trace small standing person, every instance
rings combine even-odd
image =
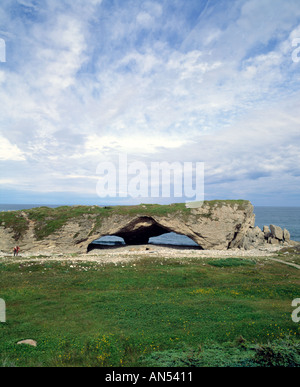
[[[18,256],[20,249],[19,245],[18,247],[17,245],[16,255]]]
[[[18,255],[17,254],[17,247],[16,245],[13,249],[14,256]]]

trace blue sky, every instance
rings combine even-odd
[[[97,164],[116,160],[119,154],[127,154],[130,161],[153,162],[205,162],[205,199],[249,199],[256,205],[300,205],[300,61],[295,60],[295,39],[300,39],[300,0],[47,0],[2,0],[0,7],[0,36],[6,47],[6,62],[0,63],[0,203],[99,204],[105,202],[134,203],[129,199],[101,199],[96,195]]]

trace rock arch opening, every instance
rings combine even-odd
[[[125,246],[125,242],[124,239],[114,235],[107,235],[95,240],[91,243],[89,244],[87,248],[87,252],[89,252],[95,249],[102,249],[115,248],[123,246]]]
[[[151,217],[144,216],[135,219],[129,223],[119,231],[116,235],[124,239],[126,245],[135,245],[148,244],[150,238],[159,236],[166,233],[171,231],[165,227],[164,227],[157,222]]]
[[[194,248],[203,249],[197,243],[187,236],[173,232],[169,232],[156,237],[151,237],[149,240],[149,244],[156,245],[161,245],[176,246],[190,248]]]
[[[126,245],[144,245],[148,244],[155,245],[166,245],[179,247],[180,246],[187,248],[195,248],[202,249],[202,247],[183,233],[178,233],[178,231],[164,226],[151,217],[147,216],[142,216],[134,219],[123,226],[118,227],[110,234],[105,236],[101,236],[96,240],[91,243],[88,247],[88,252],[94,249],[118,247]]]

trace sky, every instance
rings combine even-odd
[[[300,206],[300,0],[27,0],[0,0],[0,203],[91,204],[132,204],[140,202],[167,202],[183,201],[187,198],[119,197],[100,197],[97,192],[99,177],[99,164],[112,162],[118,171],[125,166],[118,165],[119,155],[126,155],[129,163],[139,162],[149,166],[152,162],[182,163],[204,163],[204,196],[205,200],[222,199],[247,199],[257,206]]]

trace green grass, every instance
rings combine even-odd
[[[246,207],[244,206],[250,204],[250,202],[245,200],[240,199],[238,200],[218,200],[204,201],[204,205],[207,205],[211,207],[220,207],[226,205],[233,206],[237,206],[239,210],[240,210]]]
[[[245,259],[231,258],[227,258],[225,259],[221,259],[209,260],[207,263],[213,266],[218,267],[227,267],[246,266],[253,266],[257,263],[253,260]]]
[[[0,215],[0,225],[4,226],[5,228],[9,228],[13,229],[13,235],[15,240],[18,240],[23,233],[28,229],[28,224],[26,219],[21,215],[21,211],[8,211],[6,212],[1,212]]]
[[[299,271],[293,268],[261,259],[248,260],[236,259],[237,265],[231,259],[215,267],[216,260],[197,259],[173,260],[145,258],[130,264],[119,264],[73,263],[70,256],[70,262],[56,262],[46,261],[42,263],[35,259],[30,262],[14,264],[3,261],[0,265],[0,297],[7,302],[7,322],[0,325],[0,365],[31,366],[149,366],[154,364],[163,365],[253,365],[276,361],[283,365],[298,364],[300,326],[291,320],[291,301],[299,296]],[[15,344],[21,339],[35,339],[38,343],[37,348]]]
[[[35,221],[35,233],[38,240],[41,240],[48,236],[57,231],[66,224],[69,220],[73,219],[77,219],[81,217],[85,214],[92,216],[92,214],[103,215],[104,211],[102,208],[97,207],[79,206],[72,207],[66,206],[55,208],[42,207],[24,211],[27,213],[30,220]]]

